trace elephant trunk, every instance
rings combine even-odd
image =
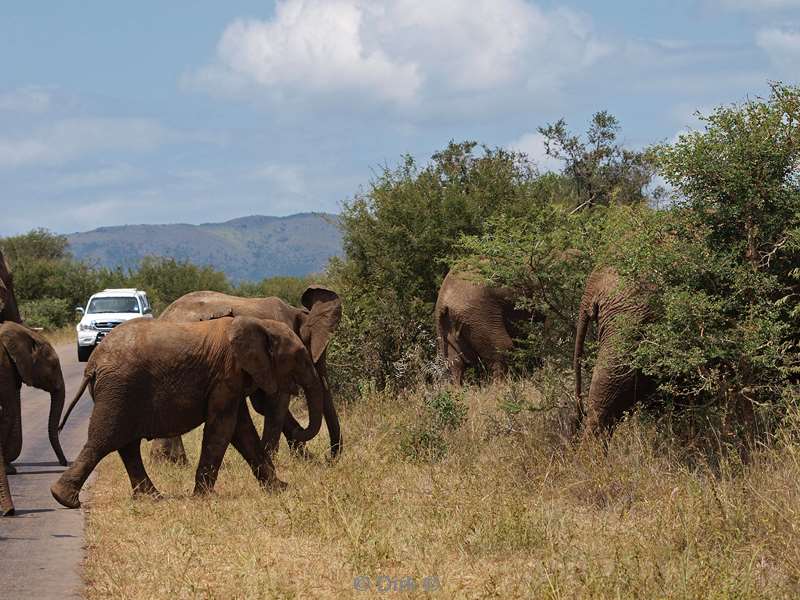
[[[331,454],[332,458],[336,458],[341,451],[342,447],[342,441],[339,421],[328,382],[327,375],[327,369],[325,359],[323,354],[323,358],[317,363],[317,371],[323,387],[323,412],[327,428],[329,433]]]
[[[576,334],[573,363],[575,378],[575,397],[577,405],[577,424],[579,425],[583,418],[584,414],[584,409],[582,401],[582,361],[585,339],[590,320],[590,315],[588,310],[581,306],[578,319]]]
[[[10,422],[10,427],[6,441],[5,450],[5,461],[9,464],[17,459],[21,452],[23,437],[21,414],[21,387],[17,387],[16,392],[11,402],[7,407],[6,417]]]
[[[2,444],[0,442],[0,516],[14,515],[14,507],[12,499],[8,480],[5,467],[5,462]],[[2,414],[0,411],[0,419],[2,419]]]
[[[309,419],[308,425],[305,429],[298,427],[292,432],[291,436],[294,441],[301,442],[306,442],[314,438],[318,433],[321,427],[323,407],[324,403],[324,387],[312,364],[303,367],[304,374],[300,380],[300,384],[304,391],[308,407]]]
[[[48,433],[50,442],[59,462],[63,466],[67,466],[68,463],[61,447],[58,434],[59,430],[59,422],[64,405],[65,395],[65,390],[63,384],[51,392],[51,403],[48,422]]]

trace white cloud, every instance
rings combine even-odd
[[[765,51],[773,62],[779,65],[786,66],[794,69],[795,76],[799,73],[798,68],[800,64],[800,31],[795,31],[777,28],[766,28],[759,30],[756,34],[756,44]]]
[[[716,0],[717,3],[727,8],[741,10],[749,10],[754,11],[796,8],[800,7],[800,0]]]
[[[78,189],[115,187],[140,181],[146,176],[143,171],[127,164],[119,164],[99,167],[95,169],[69,173],[57,178],[53,183],[55,187],[67,190]]]
[[[61,120],[39,128],[29,134],[15,137],[0,137],[0,168],[11,168],[40,165],[55,165],[65,163],[90,153],[108,151],[130,151],[141,152],[151,150],[163,144],[181,140],[181,136],[166,129],[155,120],[136,118],[74,118]]]
[[[36,87],[24,87],[4,92],[0,92],[0,111],[35,113],[45,112],[50,108],[52,100],[51,94],[47,89]]]
[[[302,194],[306,192],[305,178],[302,171],[298,166],[267,163],[250,170],[247,174],[248,179],[256,181],[265,181],[277,187],[280,191],[291,194]]]
[[[542,172],[553,171],[561,171],[564,162],[546,154],[545,145],[545,136],[537,132],[535,133],[526,133],[519,138],[508,145],[510,149],[525,153],[529,159],[533,161]]]
[[[550,91],[609,52],[610,47],[598,39],[588,18],[570,9],[545,10],[526,0],[472,0],[467,8],[461,0],[279,0],[272,20],[236,20],[227,27],[218,43],[216,61],[187,76],[187,82],[214,92],[266,92],[274,99],[290,101],[299,97],[326,96],[370,99],[407,107],[450,95],[477,92],[494,92],[501,88],[511,88],[530,93]]]

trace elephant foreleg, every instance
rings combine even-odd
[[[259,441],[253,422],[246,410],[244,403],[240,408],[232,441],[234,447],[248,463],[256,479],[267,489],[282,489],[286,487],[286,483],[278,479],[270,455],[263,447]]]
[[[213,490],[224,455],[233,437],[236,428],[239,406],[224,406],[228,403],[224,400],[216,400],[212,398],[208,416],[203,433],[201,455],[196,473],[194,495],[203,495]],[[220,409],[214,409],[213,406],[218,403],[220,405]]]
[[[68,508],[80,508],[79,493],[86,480],[97,465],[102,459],[117,448],[106,446],[96,447],[87,442],[72,465],[65,470],[60,477],[51,487],[51,492],[53,496],[59,503]],[[90,440],[91,438],[91,423],[90,425]]]
[[[147,495],[156,498],[162,497],[147,474],[142,461],[141,452],[141,440],[138,439],[118,450],[118,452],[123,462],[129,477],[133,491],[134,496],[143,495]]]
[[[15,510],[6,473],[6,471],[2,468],[4,465],[4,455],[2,445],[0,443],[0,516],[9,516],[14,514]],[[0,405],[0,426],[3,422],[2,408]]]
[[[263,447],[271,456],[277,452],[281,433],[283,430],[285,418],[288,412],[289,402],[290,398],[289,394],[280,392],[272,397],[268,397],[260,390],[255,395],[264,397],[260,404],[263,410],[264,418],[264,423],[261,441]]]

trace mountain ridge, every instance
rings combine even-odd
[[[266,277],[283,275],[302,276],[322,271],[330,257],[340,255],[342,246],[337,214],[318,212],[305,212],[286,216],[252,215],[234,218],[224,222],[156,224],[135,224],[99,227],[90,231],[67,234],[70,250],[75,258],[106,267],[134,268],[144,256],[166,256],[203,266],[208,265],[224,272],[234,282],[247,280],[258,281]]]

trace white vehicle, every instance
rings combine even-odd
[[[75,309],[83,315],[77,326],[77,352],[79,362],[86,362],[94,349],[111,330],[121,323],[136,318],[153,318],[152,311],[146,294],[143,290],[130,289],[106,289],[91,296],[85,309],[79,307]]]

